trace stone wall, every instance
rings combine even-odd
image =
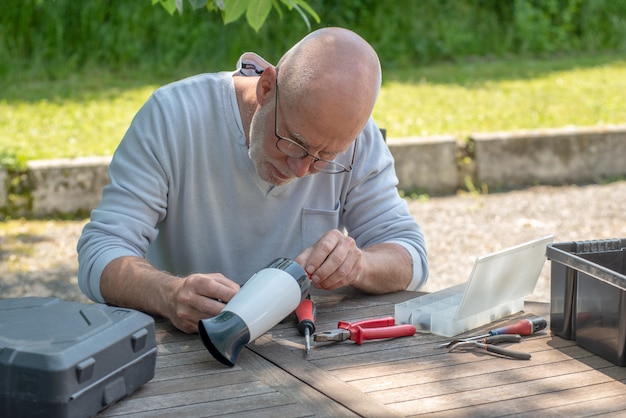
[[[539,184],[559,185],[571,183],[586,183],[626,178],[626,125],[596,128],[566,129],[478,134],[472,134],[467,143],[450,136],[419,138],[389,138],[387,142],[395,160],[400,189],[436,195],[452,194],[465,187],[467,180],[478,186],[486,185],[490,190],[503,190]],[[35,217],[56,216],[62,214],[88,214],[100,201],[102,189],[108,182],[109,157],[92,157],[88,158],[30,161],[27,169],[30,194],[27,198],[16,199],[28,207],[19,211]],[[7,211],[10,174],[0,168],[0,207]]]
[[[508,188],[524,186],[531,184],[543,184],[558,185],[566,183],[578,183],[597,182],[603,179],[619,178],[626,176],[626,126],[611,126],[592,129],[588,128],[582,129],[578,128],[510,133],[476,134],[471,136],[475,149],[475,159],[478,181],[497,188]]]
[[[38,217],[52,216],[62,214],[87,214],[96,207],[101,197],[102,189],[108,182],[108,167],[111,157],[86,157],[73,159],[38,160],[28,162],[27,171],[31,194],[31,216]]]
[[[414,190],[436,195],[453,193],[464,188],[467,180],[478,186],[485,185],[490,190],[504,190],[541,184],[554,185],[591,183],[626,178],[626,125],[592,128],[580,128],[476,134],[471,135],[468,142],[459,141],[452,137],[389,139],[388,144],[395,159],[400,189]]]

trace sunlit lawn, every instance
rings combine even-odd
[[[7,94],[0,93],[0,151],[4,164],[19,164],[31,159],[40,159],[112,154],[134,115],[158,84],[132,82],[118,79],[109,74],[99,74],[97,83],[82,74],[67,80],[58,80],[45,83],[37,82],[26,83],[9,87]]]
[[[492,79],[479,76],[480,68],[488,64],[477,66],[474,76],[468,76],[458,83],[440,82],[428,78],[412,83],[405,82],[406,78],[388,82],[383,89],[374,114],[380,125],[388,127],[390,136],[424,136],[442,134],[452,134],[463,139],[473,132],[486,132],[576,126],[590,126],[626,123],[626,63],[623,59],[593,66],[558,69],[533,74],[532,62],[523,62],[528,74],[517,78],[512,70],[510,78],[506,76],[506,67]],[[454,68],[441,66],[440,70],[449,72],[452,80],[453,73],[462,71]]]
[[[589,126],[626,123],[626,60],[610,56],[586,57],[543,60],[518,59],[458,64],[443,64],[406,70],[385,70],[384,83],[374,115],[380,126],[387,129],[389,137],[422,136],[449,134],[465,139],[472,132],[549,128],[569,126]],[[187,75],[182,73],[160,78],[148,77],[138,72],[128,71],[118,74],[87,71],[63,80],[46,81],[28,80],[4,80],[0,86],[0,162],[6,165],[20,165],[29,159],[55,158],[97,155],[111,155],[138,109],[157,86]]]

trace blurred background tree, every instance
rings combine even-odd
[[[249,26],[258,31],[264,24],[272,8],[276,10],[278,14],[282,16],[282,7],[286,7],[289,10],[296,10],[310,29],[310,25],[307,13],[313,17],[318,24],[320,21],[319,17],[315,12],[304,0],[197,0],[188,0],[189,6],[193,9],[200,9],[205,8],[210,11],[214,11],[221,12],[224,24],[233,22],[244,16]],[[165,8],[171,15],[177,11],[182,14],[184,9],[184,0],[152,0],[153,4],[159,4]]]
[[[148,0],[138,1],[116,0],[4,0],[0,15],[0,76],[32,74],[54,78],[95,67],[112,69],[135,68],[147,73],[185,68],[190,71],[230,69],[243,51],[254,50],[274,63],[287,48],[310,31],[325,26],[341,26],[354,30],[370,42],[379,53],[383,66],[389,68],[406,68],[439,62],[499,58],[521,55],[542,56],[608,51],[619,54],[626,52],[626,1],[602,0],[346,0],[338,1],[312,0],[208,0],[200,9],[184,8],[182,13],[174,13],[170,5],[187,4],[184,0]],[[240,19],[253,6],[259,8],[266,20],[257,19],[254,27]],[[218,6],[238,6],[238,13],[228,14]],[[314,17],[308,27],[302,16]],[[190,4],[200,5],[203,0],[193,0]],[[170,8],[159,7],[155,2]]]

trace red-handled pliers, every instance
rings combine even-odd
[[[413,325],[407,324],[395,325],[395,319],[392,315],[388,317],[362,320],[357,322],[351,323],[343,321],[338,321],[338,329],[329,331],[319,332],[314,334],[314,341],[343,341],[349,339],[361,345],[364,340],[370,340],[388,338],[393,338],[407,336],[411,336],[416,333],[416,329]]]

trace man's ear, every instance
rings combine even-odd
[[[269,98],[275,94],[274,90],[276,87],[276,70],[274,66],[269,66],[264,70],[259,79],[256,89],[257,101],[261,106],[265,104]]]

